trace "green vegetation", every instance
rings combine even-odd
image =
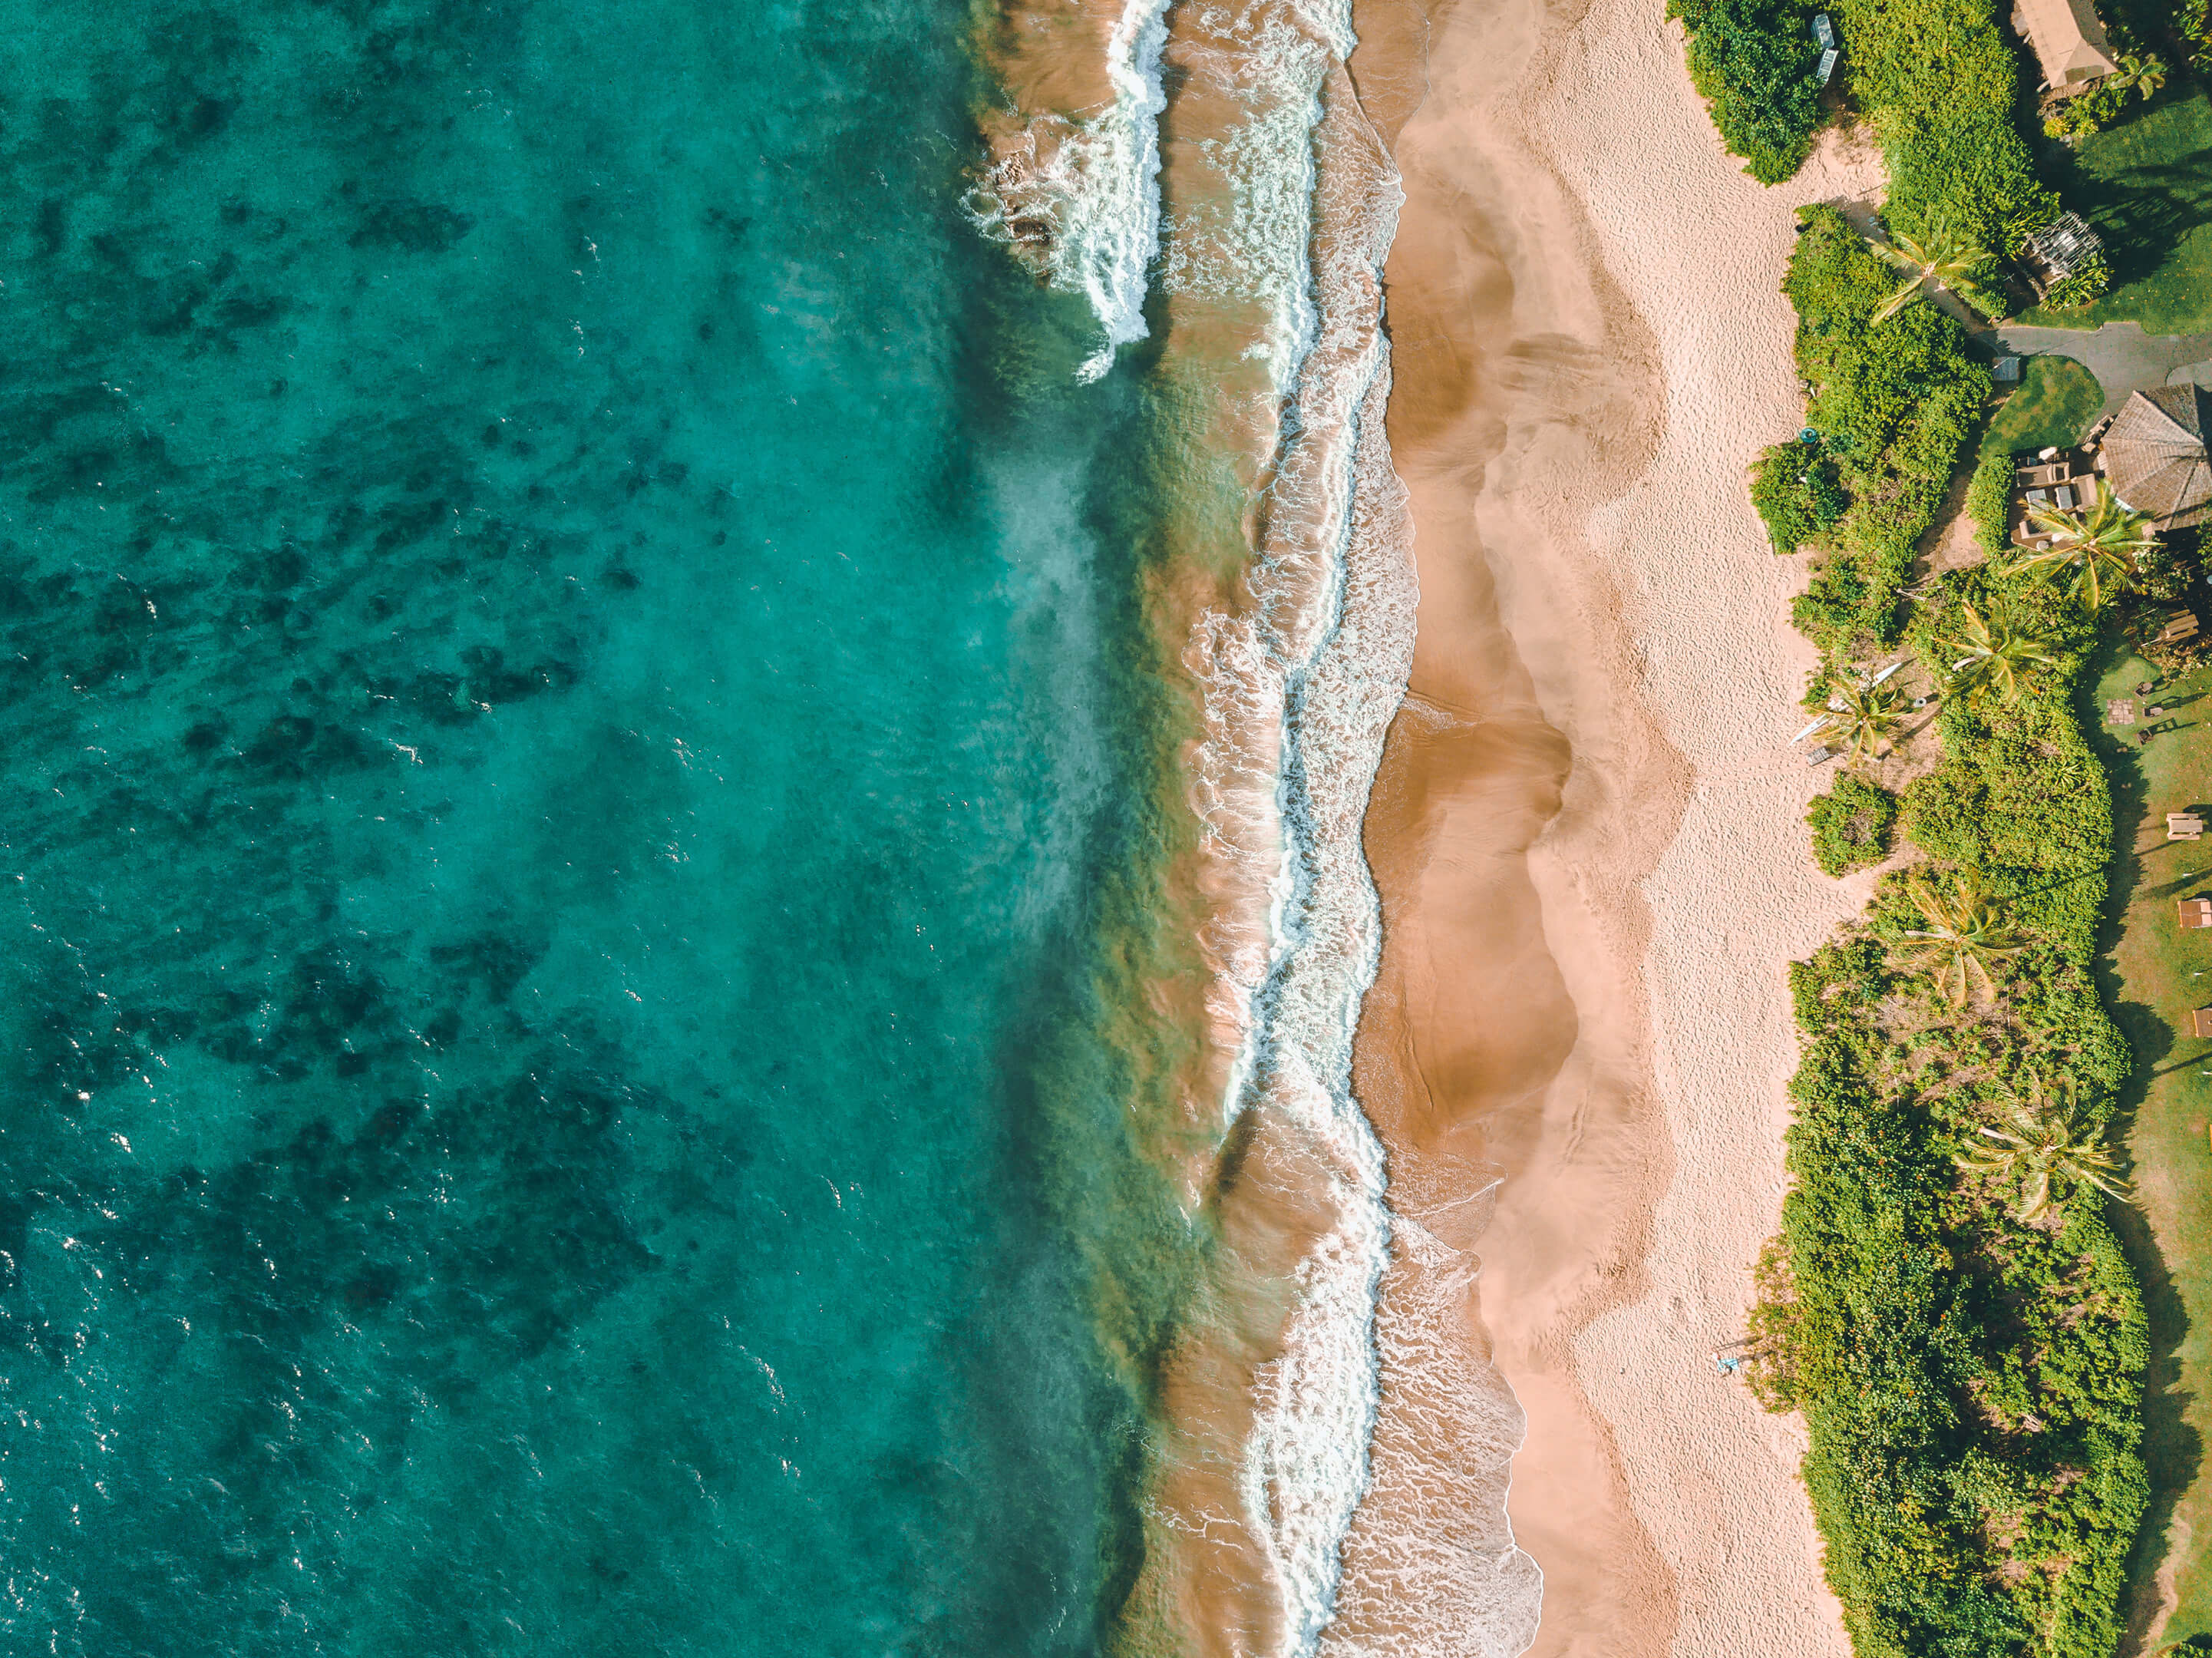
[[[2057,216],[2058,199],[2039,179],[2014,118],[2019,70],[2014,50],[1998,30],[1988,0],[1840,0],[1839,16],[1850,90],[1881,139],[1892,182],[1885,216],[1893,232],[1924,236],[1940,228],[1994,252],[2014,256],[2027,236]]]
[[[1754,1383],[1771,1406],[1802,1412],[1811,1437],[1803,1472],[1856,1658],[2108,1658],[2150,1495],[2143,1454],[2147,1321],[2134,1270],[2112,1223],[2138,1227],[2110,1131],[2133,1064],[2093,975],[2112,850],[2111,797],[2075,709],[2102,605],[2120,594],[2177,592],[2187,573],[2106,497],[2038,520],[2053,546],[2023,556],[2006,543],[2014,451],[2075,443],[2105,398],[2080,364],[2039,359],[1984,435],[1965,501],[1989,563],[1919,582],[1908,628],[1904,586],[1991,390],[1945,299],[1982,307],[1993,271],[2059,212],[2019,130],[2021,70],[1986,0],[1838,0],[1849,91],[1881,140],[1892,183],[1881,230],[1871,246],[1832,208],[1808,208],[1786,278],[1813,440],[1770,447],[1753,472],[1753,496],[1778,550],[1809,550],[1815,563],[1795,616],[1822,656],[1806,699],[1861,760],[1884,753],[1899,722],[1869,673],[1904,638],[1942,699],[1934,727],[1941,757],[1896,795],[1846,773],[1808,813],[1816,859],[1832,875],[1885,861],[1898,834],[1917,855],[1879,881],[1869,912],[1790,974],[1805,1048],[1795,1080],[1784,1224],[1760,1265]],[[2165,125],[2160,199],[2195,211],[2212,184],[2212,133],[2192,148]],[[2149,276],[2094,261],[2052,295],[2049,307],[2099,321],[2120,307],[2105,288]],[[2082,147],[2081,173],[2118,164],[2115,143],[2186,100],[2170,94]],[[2182,276],[2158,264],[2167,304],[2212,282],[2212,246]],[[2105,100],[2156,94],[2164,69],[2143,56]],[[2138,250],[2148,230],[2085,203],[2112,245]],[[2172,1633],[2212,1632],[2212,1584],[2201,1585],[2204,1618]],[[2129,186],[2139,198],[2152,182],[2140,161]],[[2157,1455],[2185,1442],[2158,1425]]]
[[[1898,595],[1920,538],[1942,502],[1955,459],[1990,393],[1989,374],[1966,355],[1964,331],[1931,304],[1909,304],[1881,322],[1874,318],[1895,286],[1890,271],[1832,207],[1808,208],[1784,286],[1800,315],[1795,349],[1800,374],[1814,387],[1806,423],[1820,434],[1819,459],[1832,466],[1848,506],[1824,525],[1806,493],[1794,499],[1773,483],[1808,470],[1803,446],[1778,445],[1761,458],[1753,494],[1777,547],[1814,546],[1818,559],[1809,590],[1796,601],[1796,620],[1833,665],[1894,642],[1899,634]]]
[[[1796,1079],[1784,1228],[1763,1263],[1755,1332],[1771,1355],[1758,1383],[1773,1406],[1802,1411],[1813,1439],[1804,1467],[1835,1588],[1859,1658],[2006,1658],[2026,1650],[2057,1658],[2103,1658],[2116,1642],[2127,1557],[2147,1496],[2138,1447],[2144,1322],[2131,1271],[2103,1213],[2098,1182],[2112,1181],[2101,1137],[2130,1062],[2090,977],[2111,834],[2107,796],[2070,706],[2092,629],[2050,588],[1996,580],[1980,569],[1945,578],[1911,631],[1930,674],[1944,675],[1969,615],[2003,615],[2046,644],[2049,665],[2021,678],[2017,695],[1948,697],[1939,718],[1944,758],[1905,792],[1901,825],[1929,864],[1883,881],[1869,918],[1792,969],[1792,994],[1808,1045]]]
[[[2024,314],[2022,321],[2054,325],[2093,327],[2114,319],[2136,319],[2151,334],[2212,331],[2212,102],[2203,90],[2178,82],[2164,94],[2111,129],[2082,140],[2060,183],[2067,200],[2097,228],[2111,253],[2113,287],[2102,299],[2081,310],[2061,311],[2045,306]]]
[[[1954,628],[1931,631],[1929,638],[1940,684],[1954,695],[1996,696],[2007,704],[2016,703],[2027,689],[2035,673],[2057,667],[2052,637],[2016,615],[2013,606],[2000,598],[1985,608],[1962,599]]]
[[[2008,453],[2002,450],[1984,449],[1971,480],[1965,505],[1966,514],[1975,527],[1975,543],[1987,556],[2001,556],[2007,550],[2014,467]]]
[[[2104,390],[2095,377],[2085,366],[2063,356],[2038,355],[2025,360],[2020,383],[1991,419],[1982,445],[1983,454],[2033,452],[2046,446],[2069,447],[2075,444],[2104,405]]]
[[[1669,0],[1667,17],[1681,20],[1688,34],[1687,60],[1693,84],[1709,103],[1716,127],[1730,152],[1746,160],[1750,174],[1764,184],[1778,183],[1793,175],[1810,151],[1812,135],[1821,121],[1816,75],[1820,52],[1809,27],[1816,7],[1794,0]]]
[[[1838,777],[1832,789],[1814,799],[1808,813],[1814,859],[1825,873],[1835,878],[1880,863],[1889,855],[1899,804],[1894,794],[1856,772],[1846,772]]]
[[[2014,568],[2020,573],[2063,585],[2085,610],[2094,613],[2112,596],[2138,588],[2144,576],[2143,556],[2161,546],[2151,530],[2149,514],[2124,507],[2101,477],[2098,479],[2094,500],[2075,509],[2031,505],[2026,513],[2027,528],[2048,544],[2043,550],[2020,558]]]
[[[2012,455],[2033,452],[2047,446],[2071,447],[2103,406],[2104,391],[2094,374],[2080,363],[2057,356],[2034,356],[2025,361],[2021,382],[1993,416],[1984,434],[1966,502],[1966,514],[1975,525],[1977,544],[1990,556],[2006,554],[2014,474]]]
[[[2179,679],[2117,643],[2102,653],[2102,678],[2087,701],[2093,710],[2112,699],[2134,697],[2142,681],[2159,681],[2154,699],[2176,711],[2166,729],[2143,747],[2130,731],[2097,727],[2093,740],[2112,782],[2118,856],[2112,883],[2125,897],[2105,963],[2109,1002],[2140,1063],[2121,1097],[2143,1219],[2136,1229],[2139,1255],[2157,1264],[2145,1277],[2154,1385],[2147,1393],[2144,1448],[2154,1503],[2134,1564],[2139,1581],[2155,1575],[2171,1547],[2174,1610],[2163,1639],[2190,1641],[2179,1651],[2212,1653],[2212,1481],[2202,1477],[2212,1434],[2212,1156],[2208,1156],[2207,1122],[2212,1121],[2212,1046],[2191,1035],[2191,1009],[2212,1002],[2212,934],[2177,926],[2175,899],[2212,893],[2212,843],[2168,842],[2162,814],[2212,799],[2212,668],[2195,668]]]
[[[1923,297],[1929,285],[1948,290],[1984,316],[2002,315],[2003,308],[1982,286],[1993,263],[1986,249],[1940,222],[1924,236],[1916,237],[1904,231],[1894,232],[1888,244],[1872,243],[1873,252],[1906,278],[1872,314],[1872,321],[1882,322],[1915,299]]]

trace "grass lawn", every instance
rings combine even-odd
[[[2065,447],[2075,444],[2102,407],[2105,392],[2094,375],[2085,366],[2063,356],[2037,355],[2024,361],[2021,381],[1992,417],[1981,444],[1981,453],[2033,451],[2052,446]]]
[[[2041,325],[2094,327],[2112,319],[2138,319],[2148,333],[2184,333],[2212,331],[2212,99],[2178,80],[2148,106],[2139,105],[2116,126],[2087,138],[2068,162],[2047,174],[2066,203],[2088,218],[2103,237],[2113,270],[2114,288],[2103,301],[2082,310],[2053,314],[2036,307],[2019,320]]]
[[[2170,1567],[2179,1604],[2156,1649],[2212,1631],[2212,1478],[2207,1478],[2205,1447],[2212,1442],[2212,1229],[2203,1218],[2212,1214],[2212,1044],[2191,1035],[2191,1010],[2212,1003],[2212,932],[2179,929],[2176,899],[2212,893],[2212,835],[2199,842],[2166,842],[2163,814],[2190,805],[2212,806],[2212,667],[2160,685],[2145,701],[2166,706],[2173,726],[2140,748],[2129,730],[2103,724],[2106,701],[2135,695],[2134,685],[2157,672],[2118,644],[2110,646],[2090,714],[2092,738],[2112,779],[2115,830],[2114,919],[2099,972],[2116,1017],[2133,1046],[2137,1067],[2120,1101],[2141,1205],[2112,1206],[2142,1279],[2151,1335],[2144,1448],[2154,1487],[2151,1512],[2130,1568],[2137,1584]]]

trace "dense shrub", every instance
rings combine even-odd
[[[1990,393],[1988,372],[1966,357],[1963,329],[1929,304],[1911,304],[1877,324],[1872,315],[1895,285],[1895,277],[1835,209],[1809,207],[1783,286],[1800,316],[1795,349],[1799,373],[1814,388],[1806,422],[1821,434],[1824,454],[1832,458],[1849,507],[1815,538],[1820,557],[1808,591],[1796,601],[1796,621],[1832,661],[1891,643],[1898,635],[1897,593],[1909,570],[1916,545],[1942,504],[1957,456]],[[1803,520],[1769,519],[1769,532],[1778,546]]]
[[[2050,588],[2010,586],[1986,569],[1946,577],[1913,623],[1912,643],[1937,668],[1966,600],[2004,610],[2048,638],[2056,665],[2024,677],[2019,698],[1953,696],[1940,712],[1942,760],[1906,791],[1899,822],[1921,851],[1978,881],[2027,943],[2000,965],[1997,1010],[1956,1006],[1895,964],[1887,944],[1921,922],[1896,875],[1885,878],[1869,919],[1791,969],[1791,995],[1807,1047],[1790,1090],[1796,1107],[1782,1231],[1762,1260],[1753,1333],[1766,1356],[1757,1383],[1771,1406],[1802,1412],[1812,1439],[1804,1473],[1826,1546],[1825,1563],[1859,1658],[2106,1657],[2117,1638],[2126,1557],[2148,1499],[2140,1444],[2140,1391],[2147,1351],[2140,1294],[2095,1193],[2076,1191],[2047,1224],[2018,1221],[2000,1194],[1961,1179],[1954,1158],[1993,1101],[2018,1096],[2028,1074],[2071,1078],[2079,1106],[2101,1124],[2130,1065],[2126,1046],[2100,1005],[2090,971],[2112,837],[2106,786],[2072,711],[2093,629]]]
[[[2107,258],[2101,250],[2091,250],[2065,279],[2057,284],[2045,295],[2044,303],[2047,309],[2062,312],[2083,308],[2106,295],[2111,287],[2112,275]]]
[[[1801,442],[1778,443],[1763,452],[1754,466],[1751,487],[1752,498],[1778,553],[1794,553],[1831,528],[1841,519],[1849,505],[1836,460]]]
[[[1668,16],[1682,20],[1688,33],[1687,60],[1694,86],[1709,102],[1717,129],[1730,152],[1746,160],[1749,173],[1763,184],[1776,184],[1793,176],[1810,150],[1812,136],[1821,120],[1816,75],[1820,52],[1809,27],[1815,7],[1792,0],[1670,0]]]
[[[2010,455],[1999,449],[1982,455],[1969,485],[1965,509],[1975,527],[1975,541],[1984,553],[1994,556],[2004,553],[2008,543],[2009,513],[2015,471]]]
[[[1897,229],[1918,236],[1944,226],[1996,253],[2014,256],[2026,237],[2057,216],[2058,200],[2037,178],[2029,152],[2014,123],[2019,60],[1996,24],[1990,0],[1838,0],[1850,89],[1880,137],[1891,177],[1884,217]]]
[[[1815,859],[1826,873],[1835,878],[1881,862],[1889,854],[1898,806],[1897,798],[1887,790],[1856,773],[1844,773],[1828,792],[1814,798],[1808,815]]]

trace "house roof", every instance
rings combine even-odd
[[[2208,460],[2206,434],[2212,426],[2212,400],[2203,387],[2187,384],[2159,387],[2132,394],[2112,421],[2102,442],[2105,474],[2114,495],[2131,509],[2149,513],[2160,528],[2201,523],[2212,509],[2212,460]]]
[[[2055,91],[2078,88],[2116,70],[2112,46],[2091,0],[2017,0],[2016,21],[2021,23],[2039,61],[2046,82]]]

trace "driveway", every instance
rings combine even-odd
[[[2055,355],[2079,361],[2096,376],[2106,393],[2105,414],[2113,413],[2134,391],[2187,381],[2212,386],[2212,333],[2170,336],[2146,335],[2137,322],[2112,322],[2094,330],[2000,325],[1977,337],[1977,343],[1992,354]]]

